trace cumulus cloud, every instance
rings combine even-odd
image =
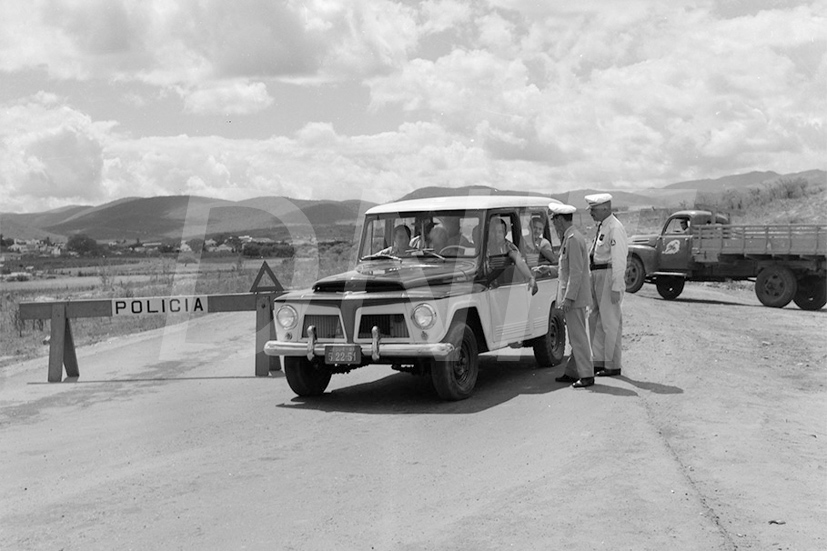
[[[101,198],[101,179],[105,141],[114,124],[106,122],[93,122],[87,115],[62,105],[60,98],[50,94],[42,93],[0,108],[0,186],[5,197],[11,198],[9,202],[25,203],[47,197],[59,200],[74,200],[93,201]]]
[[[779,3],[769,0],[753,3],[631,0],[620,4],[596,0],[565,3],[524,0],[428,0],[424,2],[309,0],[180,0],[33,0],[0,2],[0,72],[43,72],[57,90],[62,82],[117,83],[119,104],[149,112],[163,95],[180,98],[181,119],[194,127],[219,113],[277,124],[293,114],[275,91],[276,84],[294,86],[307,118],[285,131],[274,130],[255,138],[206,136],[175,129],[149,136],[91,116],[92,111],[48,92],[24,98],[0,95],[0,186],[23,206],[44,198],[95,202],[130,195],[195,193],[230,199],[267,195],[346,199],[367,189],[376,200],[391,200],[420,186],[481,184],[553,193],[576,187],[652,185],[753,170],[796,171],[823,167],[827,145],[827,4],[824,0]],[[341,83],[369,91],[369,114],[344,104],[325,111],[313,109],[312,96]],[[361,132],[360,116],[381,127],[381,113],[395,114],[401,124]],[[352,122],[349,132],[337,131],[340,117]],[[140,94],[127,88],[139,82]]]
[[[206,89],[198,89],[193,91],[181,89],[178,91],[184,100],[184,110],[190,113],[203,114],[247,114],[261,111],[273,103],[273,99],[268,93],[265,83],[248,83],[236,81],[224,83]]]

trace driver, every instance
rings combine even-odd
[[[379,254],[384,254],[398,256],[404,254],[409,247],[409,243],[411,239],[411,231],[405,224],[399,224],[394,229],[393,236],[394,240],[391,246],[379,251]]]
[[[445,227],[439,225],[435,225],[428,235],[430,247],[433,251],[439,253],[448,245],[449,234]]]

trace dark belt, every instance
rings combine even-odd
[[[594,271],[597,270],[602,270],[609,269],[613,266],[609,263],[610,264],[590,264],[590,270]]]

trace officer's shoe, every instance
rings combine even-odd
[[[612,369],[604,368],[606,369],[601,369],[595,372],[595,375],[601,377],[608,377],[617,376],[621,375],[621,369]]]
[[[571,386],[574,388],[585,388],[594,385],[594,377],[584,377],[574,382]]]

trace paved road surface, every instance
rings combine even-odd
[[[824,312],[763,309],[751,295],[689,285],[679,301],[663,302],[648,288],[626,298],[626,367],[623,378],[604,380],[590,390],[575,390],[553,381],[561,368],[537,370],[528,350],[485,356],[476,394],[466,402],[439,403],[419,379],[375,365],[333,379],[327,395],[315,400],[295,398],[280,373],[268,378],[253,377],[254,318],[248,313],[210,315],[180,326],[79,349],[80,380],[46,384],[46,358],[9,367],[0,372],[0,549],[296,549],[435,550],[570,549],[643,550],[826,549],[827,502]]]

